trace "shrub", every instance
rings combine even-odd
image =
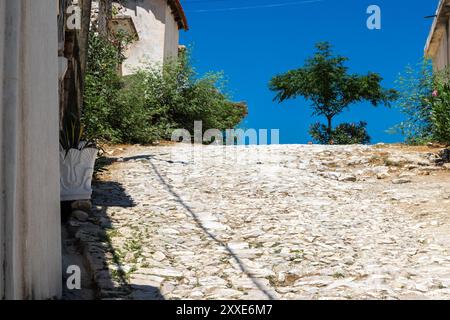
[[[433,73],[431,62],[426,59],[415,68],[408,66],[403,76],[402,74],[397,82],[399,87],[400,95],[397,106],[405,115],[407,119],[392,129],[391,132],[399,132],[405,135],[407,144],[422,144],[433,141],[447,144],[450,143],[450,87],[449,80],[450,70],[445,70]]]
[[[181,128],[186,129],[193,133],[194,121],[203,121],[203,130],[214,129],[223,130],[236,127],[247,114],[247,106],[243,103],[234,103],[230,101],[228,95],[224,92],[225,84],[222,73],[209,73],[202,77],[197,74],[190,64],[186,55],[177,60],[168,62],[162,67],[157,65],[149,66],[144,69],[139,70],[136,74],[129,77],[125,87],[122,91],[120,105],[140,109],[145,113],[145,121],[153,137],[170,138],[171,130],[175,128]]]
[[[434,140],[441,143],[450,144],[450,83],[449,70],[445,70],[434,75],[434,89],[430,97],[431,111],[432,135]]]
[[[121,51],[117,48],[122,48],[122,46],[116,46],[111,41],[92,33],[89,40],[88,60],[85,81],[84,100],[84,104],[82,112],[82,121],[86,128],[86,135],[114,142],[120,142],[119,131],[112,125],[115,119],[116,103],[121,86],[121,79],[118,73],[118,67],[124,58]],[[125,38],[119,39],[113,41],[127,42]]]
[[[111,124],[117,130],[119,140],[124,143],[142,143],[147,144],[165,138],[165,132],[170,130],[173,125],[166,116],[167,112],[166,108],[159,108],[156,104],[152,103],[152,96],[149,95],[148,88],[148,79],[144,73],[138,71],[137,75],[129,76],[124,79],[124,86],[119,93],[116,104],[115,118]]]
[[[432,126],[430,98],[433,90],[433,72],[430,60],[424,60],[415,67],[408,66],[403,74],[402,73],[397,81],[397,85],[399,93],[399,98],[395,106],[405,115],[405,120],[390,130],[391,133],[400,133],[406,137],[406,143],[411,144],[422,144],[432,140]]]
[[[366,127],[367,123],[362,121],[356,124],[352,123],[342,123],[332,130],[330,136],[328,128],[324,124],[318,123],[311,126],[310,130],[310,134],[316,142],[322,144],[326,144],[330,143],[330,141],[334,144],[342,145],[347,144],[366,144],[370,143],[370,137],[367,132]]]
[[[134,75],[123,77],[118,76],[118,66],[124,61],[123,50],[131,40],[124,35],[112,40],[107,40],[92,33],[89,44],[89,52],[85,94],[85,103],[82,120],[86,127],[87,135],[115,143],[150,143],[156,140],[166,139],[170,138],[172,129],[183,128],[193,131],[194,121],[203,121],[203,130],[214,128],[221,130],[232,128],[239,124],[247,113],[247,106],[242,103],[238,104],[230,101],[228,95],[224,92],[225,82],[221,73],[209,73],[202,77],[197,74],[191,65],[188,56],[184,55],[173,61],[168,61],[164,66],[154,65],[137,70]]]

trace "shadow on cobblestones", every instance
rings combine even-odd
[[[154,171],[158,178],[165,188],[175,199],[190,215],[201,230],[213,241],[225,249],[230,257],[234,259],[237,264],[238,264],[240,269],[266,297],[271,300],[274,300],[275,298],[271,293],[267,291],[261,283],[249,272],[244,264],[235,252],[225,243],[220,240],[204,226],[202,222],[197,215],[189,205],[185,203],[172,187],[164,178],[160,172],[155,164],[154,164],[149,157],[149,162]]]
[[[81,221],[73,218],[66,222],[67,233],[63,240],[64,248],[72,250],[66,256],[66,265],[75,264],[82,267],[83,274],[89,274],[83,280],[83,291],[65,294],[65,299],[73,300],[96,299],[156,300],[165,300],[159,288],[143,283],[139,283],[131,285],[128,282],[129,272],[123,262],[121,253],[114,246],[111,240],[114,232],[113,224],[114,222],[109,209],[116,208],[128,208],[136,206],[135,201],[126,191],[122,184],[112,181],[95,181],[93,185],[93,194],[92,198],[93,206],[91,214],[87,220]],[[109,159],[111,165],[116,159]]]
[[[116,182],[108,181],[97,181],[94,183],[93,198],[93,205],[104,207],[105,209],[108,207],[120,207],[125,208],[134,207],[135,203],[131,196],[127,194],[125,190],[122,185]]]

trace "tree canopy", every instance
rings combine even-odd
[[[306,99],[312,102],[313,111],[313,115],[325,116],[328,121],[328,134],[330,135],[332,131],[332,119],[352,104],[364,101],[369,101],[372,105],[376,106],[380,104],[390,105],[390,102],[396,99],[397,95],[396,91],[392,89],[384,89],[381,85],[382,77],[376,73],[370,72],[365,75],[351,74],[345,64],[348,58],[334,54],[330,43],[326,42],[322,42],[315,45],[317,50],[314,55],[306,60],[303,67],[274,77],[270,82],[269,88],[276,93],[274,100],[280,103],[285,100],[302,96]]]

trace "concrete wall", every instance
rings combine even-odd
[[[436,11],[436,18],[434,19],[425,49],[425,56],[433,60],[433,66],[434,70],[441,70],[450,65],[450,0],[441,0]]]
[[[2,104],[3,96],[3,68],[4,62],[3,47],[5,42],[4,38],[5,32],[4,26],[6,18],[5,9],[5,0],[0,0],[0,142],[2,138],[3,126],[3,102]],[[4,271],[2,267],[4,264],[4,257],[5,253],[4,248],[4,240],[5,236],[4,232],[5,220],[5,216],[3,212],[4,208],[3,201],[4,203],[4,197],[0,194],[0,300],[5,297],[5,278]],[[2,184],[4,179],[3,176],[3,160],[2,151],[0,151],[0,188],[3,189]]]
[[[61,237],[59,204],[58,111],[57,8],[55,0],[0,0],[0,140],[2,145],[0,152],[0,299],[45,299],[61,297]]]
[[[449,21],[448,19],[446,24],[442,29],[442,35],[434,57],[433,58],[433,66],[435,70],[441,70],[443,69],[450,64],[450,45],[449,47],[450,39],[450,19]]]
[[[165,38],[164,55],[164,59],[170,59],[178,57],[179,35],[178,23],[174,20],[171,8],[168,6],[166,6],[166,23]]]
[[[127,58],[123,65],[123,75],[132,74],[136,68],[145,66],[147,64],[162,64],[166,57],[177,55],[178,49],[179,33],[177,24],[169,7],[166,0],[128,0],[125,4],[125,8],[121,13],[132,17],[140,39],[132,44],[129,48],[126,54]]]
[[[435,57],[433,59],[433,65],[436,70],[440,70],[444,68],[448,63],[448,39],[447,32],[445,32],[440,41],[437,49]]]

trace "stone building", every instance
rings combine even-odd
[[[188,26],[187,19],[182,6],[179,0],[123,0],[114,2],[113,16],[110,24],[110,28],[117,29],[121,28],[131,34],[136,33],[136,40],[129,47],[126,53],[127,58],[122,67],[122,71],[123,75],[132,74],[135,69],[146,64],[162,64],[165,60],[178,56],[179,44],[179,30],[188,30]]]
[[[56,19],[58,6],[56,0],[0,0],[0,179],[0,299],[48,299],[60,297],[62,284],[61,261],[61,235],[59,189],[59,149],[58,132],[59,128],[58,95],[58,35]]]
[[[441,70],[450,64],[450,0],[440,0],[436,14],[425,49],[425,55],[432,59],[434,70]]]
[[[0,232],[0,299],[47,299],[60,298],[62,291],[62,275],[59,160],[59,123],[65,111],[79,113],[82,105],[83,79],[86,62],[89,29],[91,22],[91,0],[0,0]],[[125,75],[144,62],[161,62],[178,54],[178,34],[180,29],[188,30],[186,18],[179,0],[121,0],[120,10],[113,15],[112,24],[122,19],[135,28],[138,39],[129,49],[127,62],[124,67]],[[81,10],[81,23],[78,29],[66,29],[69,5],[77,5]]]

